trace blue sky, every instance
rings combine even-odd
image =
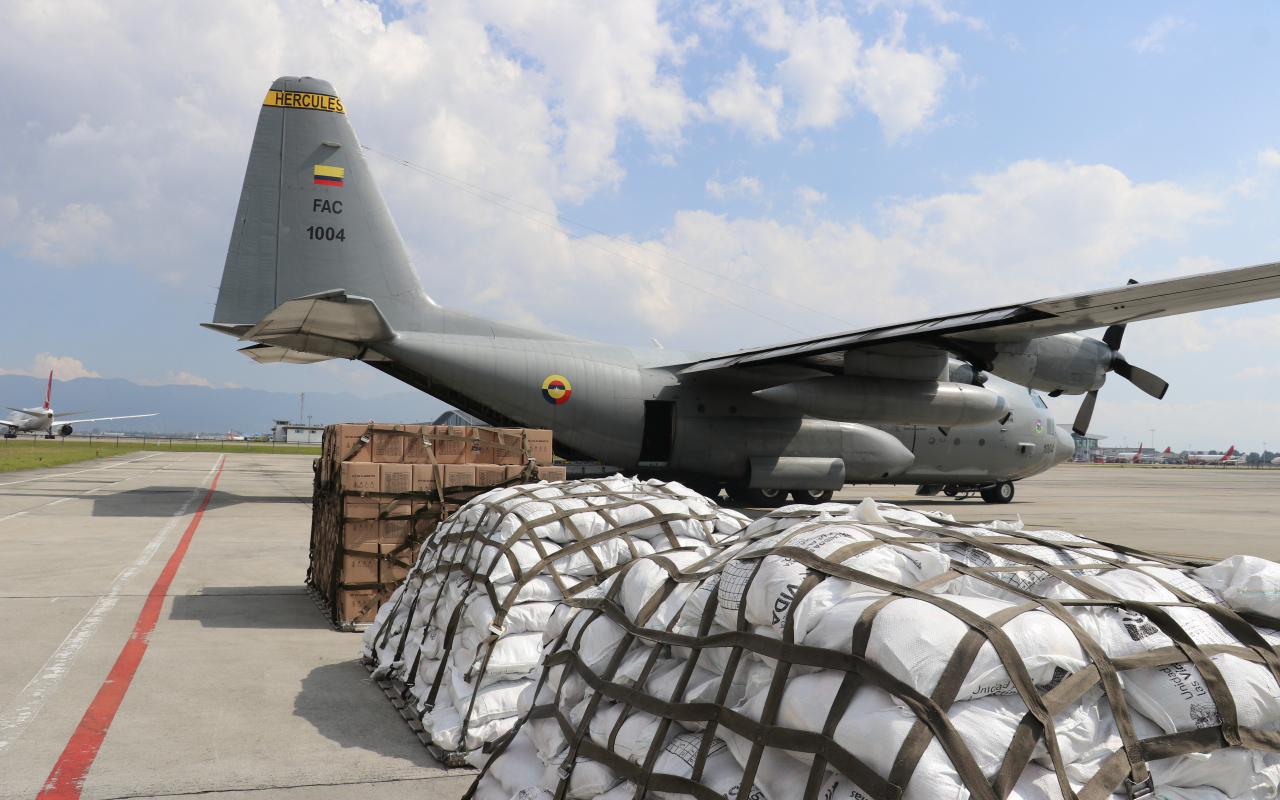
[[[643,249],[560,223],[586,243],[375,156],[371,161],[428,290],[437,302],[610,342],[721,349],[1111,285],[1280,259],[1276,176],[1280,169],[1280,11],[1270,4],[1078,3],[1067,6],[932,2],[794,3],[753,0],[687,3],[484,0],[395,4],[237,0],[207,8],[183,4],[7,3],[0,11],[0,74],[7,89],[0,115],[0,268],[8,288],[0,370],[127,378],[141,382],[198,382],[286,391],[350,390],[372,396],[405,388],[361,364],[261,365],[236,354],[234,341],[196,327],[210,316],[260,96],[278,74],[312,74],[334,82],[363,143],[641,245]],[[1167,378],[1174,387],[1160,404],[1115,378],[1103,389],[1093,429],[1130,445],[1150,438],[1179,450],[1280,444],[1280,300],[1132,326],[1124,341],[1128,359]],[[1050,400],[1060,421],[1072,418],[1078,399]]]

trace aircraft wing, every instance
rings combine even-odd
[[[767,347],[748,349],[697,361],[684,369],[684,373],[789,362],[829,368],[839,363],[832,355],[849,350],[888,345],[905,344],[964,354],[966,342],[986,344],[1021,340],[1114,325],[1280,297],[1280,262],[1069,295],[843,333],[823,335]]]
[[[61,425],[64,424],[70,425],[81,424],[91,422],[105,421],[134,418],[148,417],[158,415],[158,412],[149,414],[133,415],[117,416],[102,418],[81,419],[73,420],[60,420],[57,424]]]

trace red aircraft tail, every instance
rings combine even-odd
[[[53,376],[53,371],[51,371],[49,376],[47,390],[43,408],[48,411],[50,407],[51,392]]]
[[[1165,451],[1163,451],[1163,454],[1171,454],[1171,446],[1167,447]]]
[[[1224,461],[1231,457],[1234,453],[1234,444],[1228,450],[1222,457],[1219,461]]]
[[[1133,459],[1132,463],[1140,463],[1141,459],[1143,445],[1140,442],[1139,448]]]

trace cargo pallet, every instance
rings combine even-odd
[[[416,709],[416,702],[410,694],[406,685],[398,679],[379,678],[374,680],[406,722],[408,726],[436,760],[447,767],[464,767],[473,768],[465,759],[461,752],[446,752],[432,741],[430,735],[426,733],[422,720]],[[376,667],[368,656],[362,657],[361,662],[372,675]]]

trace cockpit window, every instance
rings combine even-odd
[[[1040,395],[1033,394],[1032,397],[1034,404],[1038,407],[1047,410],[1047,406],[1043,400]]]

